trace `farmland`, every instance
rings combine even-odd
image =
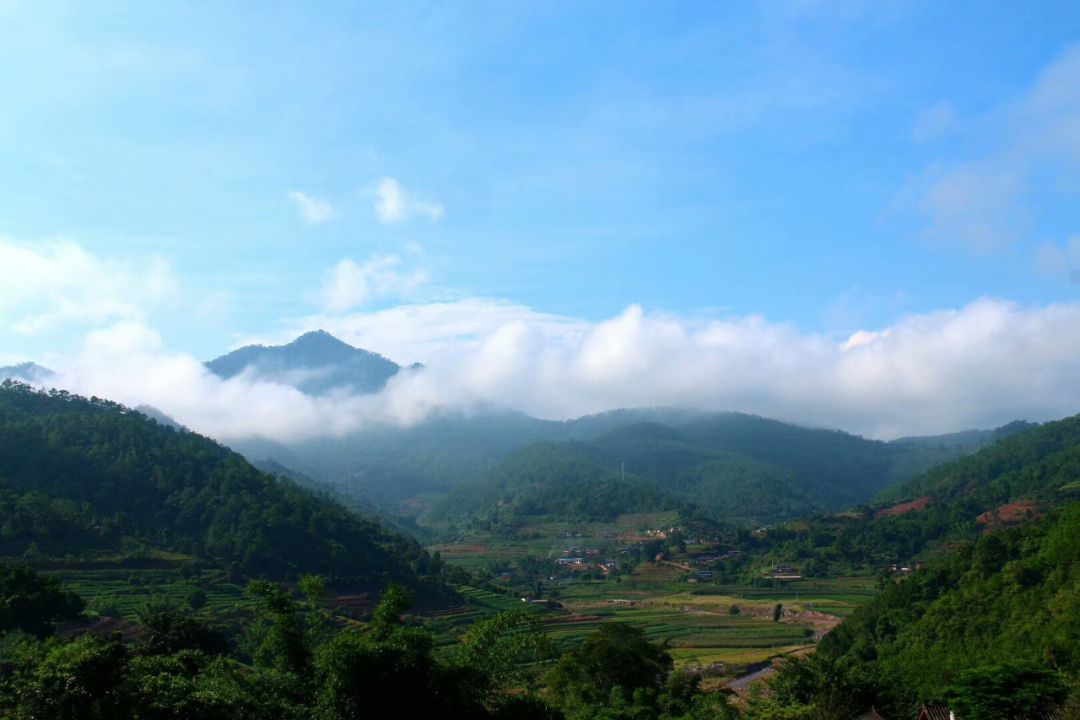
[[[466,618],[544,598],[554,609],[533,601],[527,605],[541,613],[547,633],[561,652],[571,649],[604,623],[621,622],[640,628],[650,640],[664,645],[679,666],[700,669],[710,687],[760,666],[775,657],[810,652],[818,639],[876,591],[870,576],[772,581],[768,587],[717,583],[702,579],[690,564],[695,554],[711,551],[710,541],[701,538],[682,553],[660,559],[630,560],[625,550],[657,537],[675,519],[669,514],[623,516],[611,523],[531,523],[499,536],[474,532],[456,542],[434,546],[444,560],[487,578],[493,590],[462,589],[466,606],[452,618],[432,618],[433,624],[449,633],[464,626]],[[571,563],[568,555],[582,555],[581,563]]]

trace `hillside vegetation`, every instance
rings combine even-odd
[[[807,429],[758,417],[732,413],[708,414],[679,413],[666,418],[672,425],[655,420],[625,423],[633,414],[599,416],[608,422],[581,420],[584,439],[530,444],[480,474],[477,480],[461,484],[427,516],[430,521],[480,519],[484,522],[513,522],[518,515],[548,515],[560,519],[610,519],[620,514],[679,509],[685,514],[724,522],[760,523],[846,507],[869,499],[894,480],[900,467],[920,467],[926,449],[917,444],[897,445],[872,441],[837,431]]]
[[[390,532],[375,522],[358,517],[328,499],[255,469],[237,454],[204,437],[161,424],[137,412],[98,398],[87,399],[56,391],[42,392],[8,381],[0,387],[0,554],[33,558],[81,558],[170,552],[215,563],[253,577],[290,578],[301,572],[318,572],[340,583],[383,586],[392,579],[416,587],[439,569],[417,543]]]
[[[334,487],[338,492],[398,511],[414,512],[419,498],[427,506],[459,487],[487,478],[505,460],[533,444],[584,443],[595,462],[620,473],[623,462],[627,475],[662,484],[677,496],[701,492],[712,498],[701,504],[723,517],[780,518],[815,509],[840,508],[869,500],[886,487],[909,479],[934,465],[963,456],[996,439],[991,431],[965,433],[936,443],[933,437],[890,443],[870,440],[839,431],[812,429],[742,413],[711,413],[675,408],[623,409],[561,422],[542,420],[518,413],[489,408],[474,415],[444,414],[407,427],[373,426],[341,438],[323,438],[286,445],[257,439],[234,442],[235,448],[256,462],[270,459]],[[725,508],[724,499],[741,499],[748,491],[756,496],[746,507]]]

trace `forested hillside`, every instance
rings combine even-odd
[[[375,522],[357,517],[336,503],[279,478],[258,471],[237,454],[202,436],[164,425],[134,411],[101,399],[87,399],[56,391],[42,392],[8,381],[0,389],[0,552],[5,555],[50,558],[112,556],[168,551],[215,563],[253,577],[290,578],[304,571],[325,574],[335,583],[382,586],[393,579],[418,588],[439,569],[416,542],[392,533]]]
[[[903,581],[887,585],[882,594],[861,608],[822,641],[812,661],[790,664],[769,682],[775,691],[769,703],[784,706],[798,717],[827,712],[841,702],[860,707],[875,706],[888,717],[914,717],[920,704],[929,701],[945,702],[962,718],[1040,717],[1063,701],[1080,679],[1080,503],[1072,503],[1022,527],[999,531],[959,545],[953,552]]]
[[[958,547],[951,555],[905,582],[889,586],[882,596],[860,610],[821,646],[823,655],[848,664],[871,663],[881,679],[902,677],[907,685],[901,693],[940,697],[948,683],[956,680],[957,668],[1004,662],[1040,663],[1076,677],[1080,671],[1080,517],[1080,504],[1073,503],[1025,526],[990,534]]]
[[[1011,435],[968,457],[937,467],[889,493],[902,501],[888,505],[864,506],[857,512],[823,516],[776,528],[755,541],[759,549],[770,549],[777,559],[830,564],[837,568],[844,566],[880,565],[923,558],[937,548],[962,540],[972,540],[989,531],[1035,519],[1054,507],[1080,499],[1080,415]]]
[[[619,471],[598,463],[582,443],[543,443],[526,448],[501,463],[481,482],[461,487],[436,508],[431,517],[435,519],[476,517],[488,522],[513,522],[523,516],[553,516],[565,519],[612,519],[622,514],[677,509],[681,505],[677,499],[654,484],[633,476],[623,477]]]
[[[592,448],[596,461],[616,470],[625,462],[627,475],[658,481],[673,488],[704,482],[703,493],[740,497],[749,490],[757,496],[748,509],[721,510],[721,516],[781,517],[818,508],[837,508],[866,501],[891,484],[905,481],[934,465],[966,455],[993,440],[991,431],[965,434],[936,445],[930,437],[899,443],[878,442],[838,431],[811,429],[741,413],[710,413],[674,408],[646,408],[618,410],[562,422],[541,420],[523,414],[489,408],[477,414],[444,414],[409,427],[373,426],[341,438],[325,438],[285,445],[256,439],[233,442],[235,448],[253,461],[273,460],[335,487],[336,491],[400,511],[422,497],[425,503],[490,474],[503,460],[534,443],[581,442]],[[763,491],[744,481],[749,476],[768,478]],[[737,479],[732,486],[711,481],[721,476]],[[704,504],[719,507],[719,497]],[[673,467],[689,474],[676,477]]]
[[[480,475],[477,481],[461,484],[428,515],[433,519],[477,517],[508,520],[515,515],[551,515],[566,519],[610,518],[622,513],[677,509],[694,516],[732,523],[761,523],[844,507],[870,499],[897,475],[899,466],[919,468],[927,456],[921,446],[902,446],[870,441],[840,432],[807,429],[753,416],[734,414],[657,413],[655,421],[626,422],[642,416],[627,411],[569,423],[587,438],[570,441],[536,443],[523,448]],[[607,496],[620,486],[619,500],[602,512],[598,502],[590,501],[591,511],[582,506],[590,492]],[[559,487],[560,494],[546,489]]]

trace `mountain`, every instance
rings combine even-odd
[[[227,379],[246,372],[258,379],[290,385],[308,394],[319,395],[341,387],[357,393],[373,393],[383,388],[389,379],[402,370],[399,365],[378,354],[349,346],[323,330],[306,333],[284,346],[270,346],[254,345],[243,347],[205,363],[206,367],[220,377]]]
[[[283,479],[260,472],[235,453],[202,436],[166,425],[122,406],[102,400],[90,400],[59,391],[42,392],[10,381],[0,385],[0,555],[87,559],[103,557],[179,554],[255,577],[291,579],[301,572],[320,573],[342,586],[377,587],[395,580],[415,588],[433,585],[430,576],[438,567],[418,544],[354,514],[334,502]]]
[[[32,362],[25,362],[20,364],[0,367],[0,381],[10,379],[30,383],[40,383],[45,381],[55,374],[52,370]]]
[[[987,532],[1037,519],[1058,507],[1080,499],[1080,415],[1011,434],[971,455],[934,468],[888,491],[888,501],[877,500],[874,506],[862,508],[860,512],[819,518],[800,523],[800,529],[779,528],[760,539],[781,559],[816,558],[839,566],[845,563],[853,567],[902,563],[939,554],[958,542],[974,540]]]
[[[860,607],[822,640],[812,659],[784,664],[770,682],[773,717],[814,717],[827,707],[874,707],[887,717],[915,717],[925,702],[945,702],[957,717],[993,720],[1026,717],[1075,717],[1076,707],[1058,710],[1080,678],[1080,546],[1080,503],[1073,501],[1051,511],[1047,516],[1021,526],[987,533],[956,545],[951,552],[901,580],[884,582],[881,594]],[[799,708],[798,714],[782,714],[785,705]]]
[[[439,519],[479,518],[486,522],[516,522],[526,516],[545,516],[566,520],[611,520],[622,514],[650,512],[679,509],[682,503],[672,494],[655,484],[632,475],[627,477],[617,468],[596,461],[587,445],[575,442],[533,444],[515,453],[500,463],[481,481],[460,486],[433,510],[432,517]]]
[[[551,436],[577,435],[576,439],[526,444],[470,481],[456,486],[446,499],[436,504],[428,516],[433,520],[475,518],[512,520],[516,514],[550,514],[569,518],[580,514],[581,502],[561,501],[556,491],[567,488],[586,496],[591,492],[611,493],[614,486],[633,482],[635,487],[621,487],[622,498],[634,498],[638,504],[619,512],[639,512],[679,508],[696,515],[729,522],[763,523],[810,513],[843,508],[869,500],[884,487],[904,477],[903,471],[925,470],[922,448],[873,441],[841,432],[804,428],[755,416],[736,413],[697,413],[656,410],[618,413],[586,418],[548,429]],[[541,504],[532,500],[541,494],[547,499]]]
[[[548,421],[505,410],[470,415],[446,413],[408,427],[371,426],[342,438],[325,438],[286,445],[262,440],[234,441],[233,447],[254,461],[274,460],[363,501],[415,515],[456,488],[482,481],[501,463],[534,443],[585,442],[593,461],[609,469],[625,464],[627,474],[661,484],[669,491],[681,496],[704,494],[699,506],[719,508],[730,498],[747,500],[735,515],[748,518],[777,518],[815,510],[844,507],[869,500],[885,487],[910,479],[933,465],[973,451],[977,447],[957,443],[944,453],[917,443],[883,443],[832,430],[811,429],[742,413],[714,413],[672,408],[641,408],[617,410],[567,421]]]

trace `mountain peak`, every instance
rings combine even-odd
[[[208,369],[225,379],[247,372],[262,380],[291,385],[310,394],[320,394],[342,387],[365,393],[379,391],[400,368],[397,364],[376,353],[354,347],[322,329],[306,332],[287,344],[279,346],[254,345],[243,347],[206,363]]]
[[[318,344],[338,346],[344,346],[353,349],[357,349],[336,337],[327,331],[320,329],[315,330],[306,332],[287,344],[287,346]]]
[[[29,382],[40,382],[54,375],[53,371],[38,364],[33,362],[25,362],[15,365],[0,367],[0,380],[11,379]]]

